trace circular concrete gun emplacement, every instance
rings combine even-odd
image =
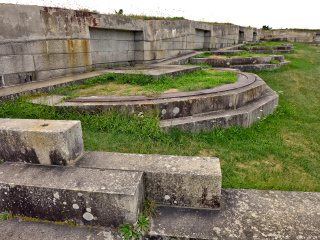
[[[164,130],[168,131],[172,128],[177,128],[185,131],[198,132],[201,130],[209,131],[217,127],[227,128],[231,126],[238,126],[249,127],[255,122],[272,113],[278,105],[278,95],[268,87],[264,81],[258,76],[254,74],[239,72],[238,77],[238,81],[232,84],[227,84],[208,89],[184,92],[165,93],[152,97],[142,96],[97,96],[81,97],[73,99],[63,100],[64,97],[55,95],[33,100],[34,103],[39,103],[51,105],[60,108],[64,108],[76,110],[80,112],[106,112],[113,111],[124,112],[130,114],[145,114],[149,112],[156,113],[160,119],[160,125]]]
[[[284,60],[284,56],[280,55],[261,56],[253,57],[242,57],[236,56],[232,57],[222,56],[217,56],[213,55],[213,56],[206,58],[191,58],[190,61],[191,64],[205,64],[209,65],[213,67],[222,68],[233,68],[238,69],[242,71],[257,71],[265,69],[273,70],[274,69],[289,65],[290,62]]]

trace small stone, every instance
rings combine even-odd
[[[168,196],[167,194],[164,198],[166,199],[164,200],[169,200],[170,198],[169,194]]]

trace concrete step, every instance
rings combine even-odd
[[[21,162],[42,164],[49,165],[68,165],[82,154],[84,150],[81,125],[81,121],[55,120],[20,119],[12,119],[0,118],[0,159],[11,162]]]
[[[216,208],[220,206],[221,190],[221,180],[222,182],[220,163],[218,158],[178,156],[131,154],[107,152],[87,152],[73,165],[77,167],[88,168],[109,169],[130,171],[143,171],[146,197],[154,201],[159,204],[187,207],[200,208]]]
[[[174,119],[164,120],[160,122],[160,126],[166,131],[170,131],[170,128],[176,128],[180,129],[184,131],[196,132],[200,132],[202,130],[209,131],[217,127],[227,128],[231,126],[238,126],[249,127],[255,122],[272,113],[277,107],[279,98],[277,94],[268,87],[266,89],[265,95],[259,99],[251,102],[246,105],[234,110],[212,112],[194,115],[189,117],[185,117]]]
[[[256,64],[238,65],[232,65],[232,68],[239,69],[241,71],[260,71],[264,69],[273,70],[279,68],[283,66],[287,66],[291,64],[291,62],[287,61],[282,61],[284,62],[280,62],[277,64]]]
[[[136,223],[144,196],[142,175],[142,171],[124,171],[80,168],[16,163],[1,163],[0,168],[0,212],[6,211],[10,211],[17,216],[23,216],[54,221],[64,221],[81,224],[88,225],[112,227],[119,227],[124,221],[132,223]]]
[[[320,233],[320,220],[319,216],[320,208],[320,193],[316,192],[295,192],[240,189],[222,189],[222,205],[220,210],[208,210],[190,209],[166,206],[160,206],[158,217],[152,219],[149,235],[145,239],[159,240],[170,239],[198,240],[211,239],[239,240],[254,239],[264,240],[289,239],[314,240],[319,239]],[[78,226],[60,225],[50,223],[34,221],[25,221],[18,219],[12,219],[5,221],[0,221],[0,240],[48,240],[65,239],[89,240],[121,240],[120,234],[113,229]]]

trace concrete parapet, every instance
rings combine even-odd
[[[14,215],[30,217],[55,221],[66,221],[80,224],[113,227],[119,227],[124,221],[132,223],[136,223],[143,198],[143,189],[142,172],[131,172],[111,170],[89,169],[55,166],[50,166],[16,163],[4,163],[0,165],[0,212],[10,210]]]
[[[219,158],[199,157],[171,156],[165,155],[154,155],[132,154],[105,152],[87,152],[73,165],[77,167],[105,169],[113,169],[129,171],[144,171],[144,178],[146,197],[160,204],[188,207],[203,208],[215,208],[220,206],[221,188],[221,172]]]
[[[82,135],[81,125],[80,121],[46,120],[20,119],[0,119],[0,159],[10,162],[23,162],[50,165],[68,165],[82,154],[84,150]]]

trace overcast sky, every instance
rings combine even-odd
[[[96,0],[92,1],[88,0],[18,0],[0,0],[0,3],[10,3],[61,7],[73,9],[77,9],[86,8],[92,10],[96,10],[102,13],[114,13],[114,10],[123,9],[124,14],[130,14],[171,17],[178,16],[182,16],[187,19],[199,21],[214,22],[229,22],[238,25],[255,27],[260,28],[264,25],[268,25],[274,29],[285,28],[297,28],[320,29],[320,0],[291,1],[287,0],[270,0],[266,1],[250,0],[197,0],[185,1],[173,0],[161,0],[157,1],[153,0]]]

